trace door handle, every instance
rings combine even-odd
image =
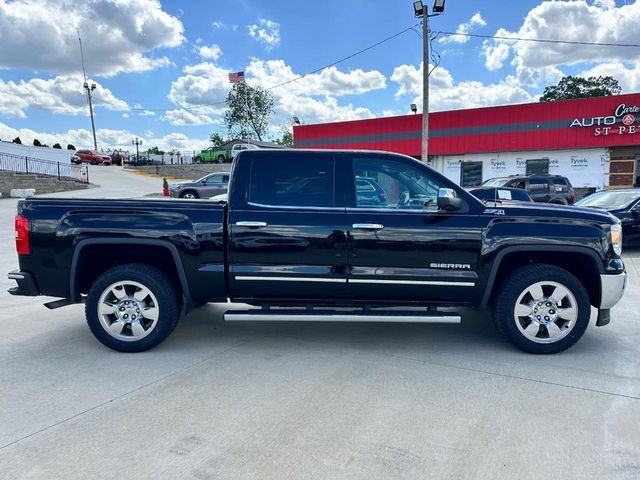
[[[261,221],[239,221],[234,225],[242,227],[256,228],[259,228],[266,227],[268,223]]]
[[[352,225],[352,228],[356,229],[367,230],[380,230],[384,228],[385,227],[381,224],[357,223]]]

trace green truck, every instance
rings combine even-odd
[[[211,147],[203,150],[194,157],[194,163],[231,163],[239,151],[260,149],[258,146],[248,143],[238,143],[229,148],[215,147]]]

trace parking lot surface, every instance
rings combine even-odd
[[[10,297],[5,290],[14,284],[3,274],[18,266],[13,244],[16,199],[1,199],[0,204],[0,398],[0,479],[58,478],[313,479],[538,478],[640,479],[640,250],[624,253],[629,276],[627,293],[612,311],[612,324],[599,329],[592,324],[581,341],[569,351],[547,357],[522,354],[497,335],[487,314],[465,311],[462,325],[223,323],[222,314],[230,305],[206,305],[182,319],[173,335],[155,350],[139,354],[121,354],[106,349],[89,333],[81,304],[48,312],[42,305],[44,298]],[[91,179],[101,187],[55,196],[134,196],[161,191],[161,180],[131,174],[118,167],[91,167]]]

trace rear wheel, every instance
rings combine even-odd
[[[225,162],[225,157],[223,155],[219,155],[217,158],[218,163],[221,164]]]
[[[590,317],[590,302],[588,294],[582,283],[570,272],[551,265],[539,264],[522,267],[511,274],[500,286],[494,300],[492,315],[497,328],[503,334],[516,346],[522,350],[530,353],[541,354],[557,353],[570,347],[582,337],[588,325]]]
[[[200,157],[195,157],[194,159],[194,163],[198,163],[196,164],[202,163],[202,158]]]
[[[177,324],[180,313],[179,299],[175,288],[165,273],[160,270],[145,264],[126,264],[114,268],[101,275],[91,286],[87,298],[85,311],[88,325],[95,337],[107,347],[123,352],[140,352],[153,348],[164,340],[173,330]]]
[[[97,165],[97,159],[93,158],[92,158],[90,162],[92,166],[93,165]]]

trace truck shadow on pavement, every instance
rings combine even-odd
[[[459,310],[463,317],[462,324],[377,323],[307,322],[287,322],[283,321],[225,322],[222,314],[228,309],[235,309],[225,304],[209,304],[195,310],[181,320],[175,332],[159,348],[206,348],[206,344],[216,344],[220,341],[235,341],[297,345],[304,349],[339,348],[371,350],[414,350],[449,353],[462,352],[510,352],[521,353],[496,331],[490,317],[490,313],[464,309]],[[596,328],[592,326],[572,351],[606,348],[606,341],[589,334]]]

